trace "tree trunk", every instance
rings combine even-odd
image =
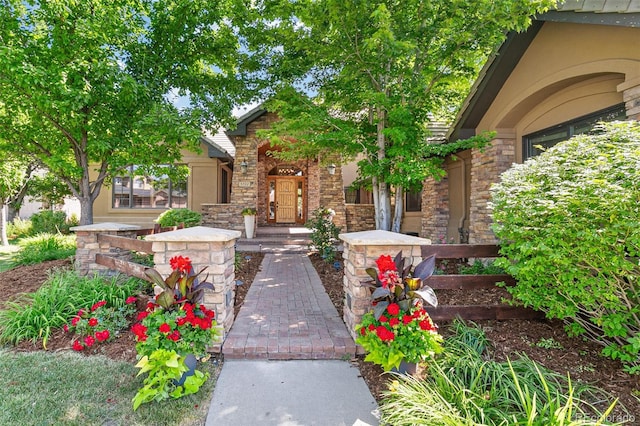
[[[395,203],[393,223],[391,228],[392,232],[400,233],[402,220],[402,216],[404,208],[404,190],[402,186],[396,187],[395,198]]]
[[[8,246],[9,244],[7,236],[7,223],[6,218],[7,212],[7,208],[6,204],[2,204],[1,208],[0,209],[0,230],[2,246]]]
[[[390,194],[388,184],[385,182],[379,182],[378,186],[379,200],[379,220],[378,229],[383,230],[389,231],[391,228],[391,209]]]
[[[378,184],[374,186],[373,190],[378,192],[378,202],[377,221],[376,225],[377,229],[389,231],[391,227],[391,207],[389,189],[388,184],[382,180],[378,180]],[[377,146],[378,148],[377,157],[379,164],[383,163],[386,156],[386,139],[384,134],[384,130],[386,125],[386,112],[382,106],[377,106],[376,116],[377,114]]]
[[[93,202],[90,197],[79,197],[81,215],[80,220],[80,225],[88,225],[93,224]]]
[[[17,209],[10,204],[7,207],[7,215],[6,219],[7,223],[12,223],[17,216],[19,211],[19,209]]]

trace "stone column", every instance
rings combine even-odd
[[[362,284],[371,279],[366,272],[367,267],[376,267],[375,262],[380,255],[390,255],[393,259],[401,250],[406,263],[416,267],[422,260],[421,246],[432,244],[430,240],[393,232],[378,230],[340,234],[339,238],[344,242],[343,256],[344,260],[344,271],[343,286],[345,293],[345,299],[343,317],[345,323],[354,340],[356,339],[355,326],[360,322],[363,315],[371,309],[371,290]]]
[[[492,141],[490,145],[483,150],[473,149],[471,163],[470,217],[469,240],[470,244],[495,244],[497,240],[491,229],[492,221],[489,203],[491,199],[490,188],[492,184],[498,182],[502,173],[512,166],[515,161],[515,139],[509,138],[497,138]]]
[[[95,263],[96,254],[107,254],[113,257],[124,257],[128,258],[130,251],[117,248],[113,248],[107,243],[98,243],[98,234],[103,234],[119,236],[135,239],[137,236],[136,231],[142,228],[140,226],[114,223],[100,223],[90,225],[76,226],[69,229],[76,233],[76,244],[75,269],[81,276],[98,273],[108,273],[108,268]]]
[[[629,119],[640,120],[640,79],[634,79],[636,80],[626,81],[618,86],[618,91],[622,91],[623,95],[623,100],[625,103],[626,114]]]
[[[442,237],[447,241],[447,231],[450,212],[449,211],[449,189],[448,178],[445,177],[438,181],[433,178],[426,179],[423,185],[422,196],[422,208],[421,235],[426,238],[437,241]]]
[[[235,242],[241,235],[240,231],[229,230],[199,226],[174,231],[150,235],[145,240],[153,242],[153,247],[155,268],[164,278],[172,272],[169,262],[172,257],[177,256],[188,257],[191,261],[195,272],[206,269],[199,278],[214,284],[214,290],[205,290],[204,303],[206,307],[215,311],[218,325],[222,332],[223,340],[232,325],[234,318],[235,272],[234,268],[235,248]]]

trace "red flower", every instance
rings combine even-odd
[[[148,302],[147,305],[147,310],[152,311],[154,310],[157,305],[152,302]]]
[[[110,333],[109,330],[103,330],[103,331],[95,333],[96,339],[100,342],[105,341],[110,337]]]
[[[92,336],[87,336],[84,338],[84,342],[87,347],[91,347],[95,342],[95,338]]]
[[[180,336],[180,334],[178,330],[176,330],[174,331],[168,335],[167,334],[167,338],[175,342],[175,341],[179,340]]]
[[[425,319],[419,322],[420,329],[428,331],[435,330],[435,329],[430,319]]]
[[[65,324],[64,326],[63,324],[63,329],[65,332],[69,332],[69,328],[67,324]]]
[[[376,333],[379,338],[383,341],[393,341],[395,337],[395,334],[384,326],[378,326],[376,329]]]
[[[176,322],[177,326],[180,326],[184,325],[187,321],[188,320],[184,317],[178,317],[177,319],[176,317]]]
[[[103,300],[96,303],[91,307],[91,312],[93,312],[99,308],[105,305],[106,305],[107,302]]]
[[[373,324],[371,324],[368,326],[368,330],[370,331],[374,331],[376,328],[377,327]]]
[[[400,306],[396,303],[392,303],[388,305],[387,310],[387,311],[390,315],[395,316],[399,314],[400,310]]]
[[[93,327],[94,326],[98,325],[98,319],[97,319],[93,317],[88,320],[88,325]]]
[[[414,319],[415,318],[419,318],[424,316],[425,314],[426,316],[426,311],[423,309],[419,309],[415,311],[414,311],[412,315]]]
[[[159,331],[162,333],[169,333],[171,330],[170,324],[164,323],[159,326]]]
[[[389,320],[386,316],[382,315],[383,316],[380,316],[379,320],[381,323],[388,322]]]
[[[142,311],[144,312],[139,312],[137,316],[137,321],[140,321],[147,317],[149,314],[149,312],[147,311]]]
[[[383,274],[387,272],[388,271],[397,271],[397,269],[395,263],[391,257],[390,255],[381,255],[376,261],[376,265],[377,265],[379,270],[379,274]]]
[[[361,328],[360,329],[360,333],[363,337],[366,333],[366,329],[367,328],[363,327]]]
[[[134,296],[129,296],[125,301],[126,304],[131,304],[136,302],[137,298]]]
[[[85,313],[83,309],[80,309],[77,314],[78,317],[82,317],[84,314]]]
[[[147,338],[146,331],[147,333],[147,327],[139,323],[135,323],[131,328],[131,331],[136,335],[137,339],[137,341],[145,341]]]
[[[72,326],[76,326],[78,322],[79,322],[81,318],[79,316],[75,316],[77,317],[72,318],[71,323]]]
[[[413,321],[413,317],[405,314],[404,316],[403,314],[402,320],[404,325],[407,325]]]
[[[73,350],[77,351],[81,351],[85,348],[84,347],[80,342],[76,340],[73,344]]]
[[[401,321],[397,318],[396,317],[389,319],[389,325],[392,327],[397,326],[400,322]]]
[[[191,260],[187,257],[180,256],[176,256],[171,258],[169,262],[172,269],[188,274],[192,269]]]

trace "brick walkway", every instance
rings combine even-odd
[[[320,279],[307,256],[302,253],[267,253],[264,258],[261,271],[255,277],[237,317],[222,347],[222,352],[226,358],[265,359],[282,360],[293,359],[341,359],[354,356],[356,352],[356,347],[342,320],[325,291]]]

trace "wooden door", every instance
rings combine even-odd
[[[275,193],[276,197],[276,223],[295,223],[296,219],[296,206],[297,196],[296,187],[297,187],[295,179],[276,179],[276,189]]]

